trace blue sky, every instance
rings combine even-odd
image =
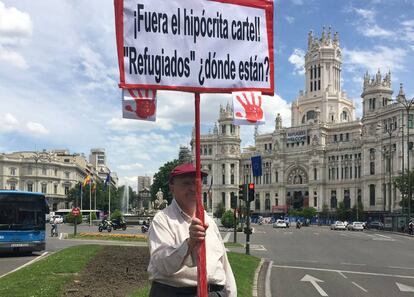
[[[109,167],[118,173],[122,184],[126,181],[134,187],[137,175],[154,174],[162,164],[177,157],[179,146],[189,144],[193,122],[193,99],[192,95],[176,92],[159,92],[157,119],[155,123],[133,121],[121,118],[121,92],[118,88],[118,71],[115,45],[113,0],[62,0],[58,1],[46,0],[0,0],[0,151],[5,153],[22,150],[69,149],[71,153],[84,153],[88,155],[91,148],[105,148]],[[404,84],[405,92],[411,99],[414,95],[414,0],[367,0],[363,1],[329,0],[277,0],[275,4],[274,40],[275,44],[275,77],[276,93],[274,97],[267,97],[264,103],[267,125],[260,127],[261,132],[273,131],[275,115],[280,112],[285,126],[290,126],[290,104],[304,87],[303,60],[306,49],[308,31],[313,30],[315,36],[320,36],[323,27],[331,26],[333,32],[338,31],[343,52],[342,87],[357,104],[357,116],[361,116],[360,97],[362,90],[362,77],[367,70],[373,76],[379,68],[384,73],[391,69],[394,97],[398,92],[400,81]],[[201,109],[202,131],[207,133],[217,119],[219,106],[230,100],[230,96],[210,94],[201,96]],[[242,146],[253,144],[253,128],[243,126],[242,131]]]

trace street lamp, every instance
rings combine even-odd
[[[41,152],[37,152],[39,151],[34,152],[33,155],[30,156],[25,159],[33,160],[35,163],[35,192],[39,192],[38,189],[38,162],[40,161],[44,162],[48,161],[50,162],[52,158],[52,155],[44,150]]]
[[[407,116],[407,125],[406,123],[407,129],[407,177],[408,199],[408,218],[410,221],[411,215],[411,190],[410,171],[410,144],[409,140],[410,124],[410,110],[413,105],[414,101],[414,98],[410,99],[406,99],[404,94],[401,92],[402,88],[402,84],[401,86],[400,91],[401,94],[399,102],[403,105],[406,110]]]

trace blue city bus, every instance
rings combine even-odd
[[[45,249],[45,239],[46,213],[49,213],[47,202],[44,195],[40,193],[6,190],[0,190],[0,252],[10,251],[17,252],[21,251],[24,252],[41,251]]]

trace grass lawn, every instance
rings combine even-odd
[[[83,232],[79,233],[75,236],[73,234],[69,234],[69,238],[74,239],[85,239],[106,240],[125,241],[138,241],[145,242],[147,241],[147,237],[146,235],[136,234],[118,234],[91,232],[88,233]]]
[[[73,279],[74,275],[81,271],[102,247],[97,245],[83,245],[68,248],[49,256],[44,259],[0,279],[0,296],[27,297],[25,296],[38,297],[60,297],[64,286]],[[228,252],[228,257],[236,280],[239,297],[250,297],[251,295],[255,270],[258,266],[260,262],[260,258],[238,253]],[[139,288],[127,297],[147,297],[149,294],[149,282],[147,287]]]
[[[67,282],[71,280],[76,273],[80,272],[101,248],[101,246],[95,245],[82,245],[68,248],[49,256],[42,260],[19,270],[0,279],[0,296],[27,297],[25,296],[38,297],[61,297],[61,291]]]
[[[243,248],[244,246],[243,244],[239,243],[230,242],[226,242],[224,245],[226,246],[224,247],[231,248],[231,247],[238,248]]]

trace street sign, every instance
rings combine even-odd
[[[75,217],[80,215],[80,210],[77,206],[76,208],[72,208],[71,212],[72,216],[76,216]]]

